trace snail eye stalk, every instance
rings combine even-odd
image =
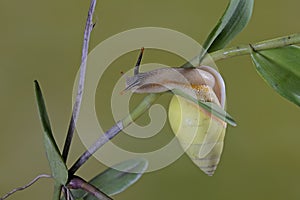
[[[136,65],[134,69],[134,75],[140,74],[139,73],[139,69],[142,58],[143,57],[144,47],[142,47],[140,51],[140,52]]]

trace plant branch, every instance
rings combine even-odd
[[[240,45],[236,47],[227,48],[216,51],[211,53],[204,57],[204,58],[201,63],[201,65],[210,64],[211,60],[216,61],[233,57],[237,56],[246,55],[250,54],[253,50],[258,51],[282,47],[295,44],[299,44],[300,42],[300,33],[295,33],[297,34],[294,34],[277,38],[260,42],[254,44]],[[199,66],[199,55],[194,58],[180,67],[184,67],[188,65],[193,65],[191,66],[195,67]]]
[[[98,138],[96,142],[87,150],[81,155],[79,159],[75,162],[71,168],[70,167],[69,174],[70,176],[74,174],[94,153],[107,142],[117,135],[118,133],[128,126],[139,117],[146,111],[147,111],[154,102],[160,95],[161,94],[148,94],[143,100],[131,113],[122,120],[117,122],[114,126]]]
[[[73,196],[70,190],[70,189],[65,186],[62,187],[63,194],[65,198],[65,200],[74,200]]]
[[[68,188],[75,189],[81,189],[89,193],[94,196],[98,199],[108,200],[112,200],[112,198],[107,195],[103,192],[101,191],[96,187],[90,184],[81,178],[76,176],[69,182],[68,187]]]
[[[133,112],[115,125],[103,135],[85,152],[82,155],[74,164],[69,170],[69,174],[72,175],[91,157],[93,153],[94,153],[107,142],[114,137],[121,131],[128,126],[148,109],[161,94],[148,94],[143,100],[133,111]],[[282,47],[294,44],[300,43],[300,34],[294,34],[292,35],[278,38],[257,43],[253,45],[243,45],[236,47],[232,48],[228,48],[217,51],[210,54],[210,59],[208,56],[204,57],[204,58],[201,64],[209,64],[211,59],[215,61],[227,58],[243,55],[250,54],[253,49],[258,51],[259,50],[264,50],[274,48]],[[197,56],[189,62],[181,66],[182,67],[188,64],[192,64],[194,67],[199,66],[194,62],[197,62],[199,58]]]
[[[89,45],[90,36],[94,25],[93,26],[92,19],[96,4],[96,0],[91,0],[90,8],[89,9],[85,27],[83,44],[80,71],[76,100],[74,104],[71,118],[65,142],[63,151],[62,156],[65,162],[67,160],[68,154],[73,136],[74,134],[75,128],[79,113],[83,94],[85,78],[87,60]]]
[[[15,193],[16,192],[21,191],[29,187],[39,180],[39,179],[44,178],[52,178],[52,176],[47,174],[42,174],[40,175],[39,175],[36,177],[31,181],[27,184],[21,187],[16,188],[11,191],[3,196],[3,197],[0,198],[0,200],[3,200],[7,198],[11,195]]]

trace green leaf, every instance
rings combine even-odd
[[[213,115],[225,122],[233,126],[236,126],[237,124],[233,118],[225,111],[219,106],[217,104],[210,102],[206,102],[200,101],[187,94],[180,90],[174,89],[176,90],[172,90],[173,93],[177,95],[181,96],[197,104],[201,107],[203,108]]]
[[[300,47],[296,46],[287,46],[287,47],[265,50],[257,52],[253,51],[251,55],[253,61],[255,65],[258,72],[265,81],[277,92],[285,98],[289,100],[299,106],[300,106]]]
[[[61,185],[65,185],[67,183],[68,177],[68,171],[66,166],[62,158],[52,133],[51,127],[46,108],[41,89],[37,81],[34,81],[35,85],[35,89],[37,102],[39,110],[40,120],[41,120],[44,131],[44,143],[46,151],[47,158],[49,162],[52,175],[56,182]]]
[[[135,159],[128,160],[113,166],[113,167],[106,170],[95,177],[89,182],[107,195],[111,196],[119,193],[123,191],[133,184],[142,176],[143,172],[147,169],[148,163],[145,159],[137,158]],[[85,200],[96,200],[96,197],[89,194],[82,190],[73,190],[72,193],[75,198],[80,198],[84,197]]]
[[[248,23],[251,17],[253,8],[254,0],[231,0],[225,12],[214,29],[212,31],[205,42],[203,46],[208,52],[215,51],[221,49],[227,45],[237,34],[241,32]]]
[[[199,66],[199,64],[202,60],[207,51],[208,53],[224,48],[233,38],[243,30],[248,23],[251,17],[253,9],[254,0],[231,0],[226,10],[215,27],[211,32],[206,40],[203,45],[203,51],[198,56],[194,58],[189,62],[183,65],[182,67],[188,68],[190,67]]]

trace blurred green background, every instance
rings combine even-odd
[[[0,196],[14,188],[24,184],[40,173],[50,173],[42,142],[41,126],[38,117],[33,87],[33,80],[38,79],[43,89],[56,138],[61,148],[63,143],[71,109],[71,99],[73,84],[80,62],[82,38],[89,2],[88,0],[42,1],[31,0],[23,1],[0,0],[0,89],[1,93],[0,116],[0,155],[1,159],[0,170]],[[238,121],[238,127],[228,127],[222,159],[214,176],[210,177],[206,176],[191,162],[187,156],[183,156],[173,164],[161,170],[146,174],[133,186],[124,192],[115,196],[115,199],[211,199],[215,200],[222,199],[258,199],[300,199],[300,187],[299,108],[281,97],[265,84],[256,72],[248,55],[217,62],[219,69],[227,84],[227,102],[228,112]],[[152,26],[169,28],[183,33],[202,43],[209,32],[214,26],[226,7],[228,0],[202,1],[197,0],[181,1],[177,0],[153,1],[130,0],[126,1],[98,1],[95,17],[97,24],[92,34],[91,49],[107,38],[122,31],[137,27]],[[299,32],[300,0],[256,0],[253,16],[248,26],[230,45],[245,44]],[[9,199],[51,199],[53,181],[44,179],[25,191],[16,194]],[[106,77],[99,82],[110,87],[115,83],[113,77],[119,78],[121,70],[126,70],[135,63],[137,52],[129,54],[113,63]],[[97,94],[97,110],[102,126],[108,128],[114,124],[111,116],[109,95]],[[93,158],[77,173],[88,179],[106,168]],[[156,61],[173,65],[181,65],[176,59],[171,62],[166,54],[162,55],[157,51],[149,51],[145,56],[144,63]],[[68,163],[70,165],[85,149],[76,135],[71,149],[72,153]],[[114,140],[122,146],[133,144],[132,139],[120,136]],[[173,137],[167,126],[159,137],[163,140]],[[146,115],[144,123],[148,119]],[[151,143],[155,147],[156,143]]]

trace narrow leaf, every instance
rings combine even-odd
[[[266,50],[255,52],[254,50],[251,55],[251,56],[254,63],[258,72],[265,81],[277,92],[285,98],[289,100],[299,106],[300,106],[300,47],[296,46],[288,46],[286,47]]]
[[[251,17],[253,8],[254,0],[231,0],[225,12],[215,28],[212,31],[203,45],[205,50],[206,48],[208,53],[214,51],[221,49],[227,45],[237,34],[241,32],[248,23]]]
[[[62,185],[66,184],[66,183],[68,179],[68,171],[66,166],[62,158],[54,138],[52,132],[50,123],[46,109],[46,108],[42,92],[39,85],[37,81],[34,81],[35,85],[35,89],[37,102],[39,111],[40,117],[44,131],[44,143],[46,151],[47,158],[49,162],[52,175],[56,182]]]
[[[148,163],[149,162],[143,159],[131,159],[133,160],[128,160],[119,164],[115,165],[114,167],[107,170],[97,176],[90,181],[90,183],[97,187],[106,194],[110,196],[113,195],[117,194],[123,191],[133,184],[142,176],[143,172],[147,169]],[[95,197],[89,194],[83,199],[88,200],[95,200]]]
[[[123,191],[136,182],[140,178],[147,168],[148,164],[147,160],[136,158],[138,159],[133,159],[125,161],[110,168],[101,173],[88,182],[93,185],[103,192],[107,195],[111,196],[119,193]],[[76,198],[80,198],[84,197],[85,200],[97,200],[93,195],[89,194],[82,190],[73,190],[73,196]]]
[[[225,122],[233,126],[236,126],[237,124],[233,118],[225,111],[219,106],[218,105],[211,102],[206,102],[200,101],[185,93],[180,90],[174,89],[176,90],[172,90],[173,93],[177,95],[181,96],[197,104],[201,107],[203,108],[213,115]]]
[[[215,27],[211,32],[206,40],[203,45],[203,51],[196,57],[189,62],[181,66],[187,68],[191,67],[200,66],[199,65],[207,51],[209,53],[223,48],[238,34],[245,28],[249,21],[251,17],[253,9],[254,0],[231,0],[226,10]]]

